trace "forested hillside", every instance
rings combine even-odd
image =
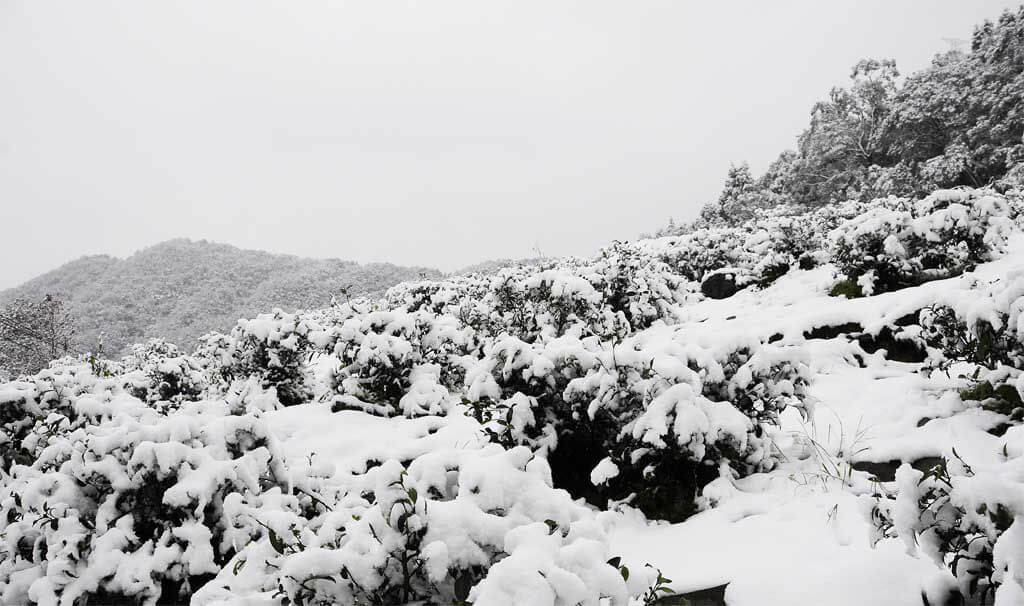
[[[755,209],[786,205],[813,208],[851,199],[866,200],[888,196],[922,196],[935,189],[962,186],[1008,189],[1024,177],[1024,7],[976,27],[968,48],[937,54],[928,68],[902,77],[892,60],[865,59],[853,66],[848,87],[836,88],[812,108],[809,125],[799,137],[795,150],[784,151],[761,176],[754,176],[745,162],[731,168],[719,199],[705,206],[694,224],[662,229],[661,235],[680,233],[694,227],[740,224],[751,217]]]
[[[310,259],[243,249],[216,243],[175,239],[142,250],[125,259],[103,256],[86,256],[14,288],[0,293],[0,304],[20,296],[37,301],[48,294],[63,298],[77,323],[76,350],[97,351],[102,336],[103,350],[107,355],[119,355],[126,345],[157,336],[191,349],[197,337],[212,330],[228,330],[237,319],[278,307],[288,310],[319,307],[329,304],[334,297],[378,295],[402,280],[440,276],[434,269],[402,267],[384,263],[362,264],[334,259]]]

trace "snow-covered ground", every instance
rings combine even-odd
[[[796,217],[773,211],[745,226],[612,246],[596,257],[399,285],[380,301],[359,300],[294,315],[280,311],[241,321],[229,335],[210,334],[191,355],[154,340],[120,361],[66,359],[32,377],[0,385],[0,599],[8,603],[70,606],[84,600],[151,604],[179,595],[197,606],[308,606],[455,602],[481,605],[620,606],[695,595],[728,606],[944,604],[952,592],[996,598],[999,606],[1024,603],[1024,463],[1024,372],[1024,238],[1002,193],[966,190],[938,192],[922,201],[891,199],[829,208]],[[703,287],[715,276],[735,290],[714,299]]]
[[[888,538],[873,546],[868,501],[875,491],[893,490],[892,483],[877,483],[871,473],[852,468],[857,462],[914,462],[928,457],[951,456],[953,445],[966,460],[977,460],[997,452],[1005,440],[987,432],[1001,421],[999,415],[964,405],[950,388],[957,382],[938,372],[929,377],[921,373],[921,364],[888,361],[882,352],[856,360],[857,346],[845,338],[804,339],[804,331],[856,321],[869,332],[930,304],[955,301],[967,280],[991,281],[1024,270],[1024,235],[1012,238],[1007,256],[981,266],[972,274],[859,300],[827,296],[834,279],[831,267],[791,273],[764,290],[743,291],[726,300],[707,300],[686,307],[679,325],[653,327],[646,332],[718,343],[746,334],[783,335],[783,342],[801,343],[809,353],[814,375],[810,390],[815,402],[811,419],[805,420],[794,410],[786,412],[776,443],[785,461],[775,470],[711,487],[716,506],[677,524],[648,521],[635,511],[595,513],[610,529],[611,550],[638,568],[648,563],[658,567],[680,594],[727,584],[724,601],[731,606],[798,605],[902,606],[921,603],[921,595],[940,596],[954,587],[947,569],[909,553],[904,542]],[[291,457],[311,455],[345,473],[361,468],[365,460],[410,459],[438,448],[479,447],[483,440],[477,423],[457,410],[445,417],[383,418],[358,411],[331,412],[329,403],[283,408],[265,417]]]

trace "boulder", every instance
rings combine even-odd
[[[724,299],[730,297],[741,289],[737,284],[735,273],[714,273],[705,279],[701,285],[701,292],[706,296],[712,299]]]

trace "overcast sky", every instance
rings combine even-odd
[[[520,2],[140,2],[0,0],[0,288],[11,286],[84,254],[125,255],[171,237],[190,237],[297,255],[427,265],[449,270],[490,258],[591,253],[604,244],[694,216],[701,204],[715,197],[730,163],[746,160],[760,172],[804,128],[812,104],[846,79],[857,58],[894,57],[904,74],[925,66],[933,53],[950,47],[944,38],[969,38],[972,26],[1015,2],[966,0],[821,2]]]

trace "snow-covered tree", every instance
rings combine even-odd
[[[5,373],[9,375],[35,372],[53,360],[74,351],[76,328],[75,319],[61,298],[53,295],[46,295],[39,300],[18,298],[0,308],[0,378]]]

